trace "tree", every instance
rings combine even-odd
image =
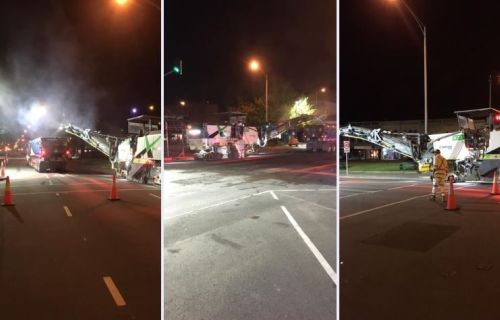
[[[289,119],[297,117],[301,115],[311,115],[315,113],[316,109],[314,109],[312,105],[308,102],[309,97],[302,97],[300,98],[294,102],[293,107],[290,109],[289,114]]]
[[[230,112],[241,112],[247,114],[246,120],[246,124],[255,125],[259,125],[265,122],[265,103],[263,98],[257,98],[250,101],[245,101],[240,99],[236,105],[229,108]]]

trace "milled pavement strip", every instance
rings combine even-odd
[[[339,220],[343,220],[349,218],[364,214],[374,211],[384,208],[407,202],[417,199],[427,197],[431,194],[424,194],[426,195],[417,196],[413,197],[403,200],[391,203],[369,209],[364,210],[354,213],[344,216],[339,217]],[[457,188],[454,190],[458,190],[463,188]]]
[[[186,212],[176,215],[168,217],[165,217],[164,220],[169,220],[183,216],[196,213],[200,211],[224,205],[233,202],[241,200],[255,196],[258,196],[267,193],[271,192],[268,190],[269,191],[265,191],[253,194],[243,196],[229,200],[228,200],[221,202],[216,203],[211,205],[199,208]]]
[[[285,194],[283,194],[283,196],[304,202],[310,203],[310,204],[321,208],[329,211],[336,212],[336,210],[332,208],[321,205],[314,202],[313,202],[300,198]]]
[[[70,210],[67,206],[64,206],[64,209],[68,217],[72,217],[72,214]]]
[[[328,263],[324,257],[307,235],[298,224],[293,217],[285,207],[281,206],[282,211],[283,211],[292,225],[298,233],[314,255],[324,269],[335,285],[337,285],[338,281],[338,276],[331,266]]]
[[[120,307],[126,305],[126,303],[124,299],[110,276],[105,276],[104,275],[103,280],[113,299],[114,300],[116,305]]]
[[[16,193],[12,194],[17,196],[32,195],[53,194],[54,192],[59,193],[67,194],[68,193],[83,193],[104,192],[110,192],[110,190],[108,189],[100,189],[98,190],[82,190],[58,191],[54,191],[34,192]],[[149,191],[152,189],[136,188],[132,188],[128,189],[126,188],[122,188],[124,189],[119,189],[119,192],[134,191]]]

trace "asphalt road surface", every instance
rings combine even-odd
[[[6,173],[10,178],[15,206],[0,208],[0,319],[161,319],[161,247],[160,188],[133,183],[118,179],[117,185],[120,201],[109,201],[111,186],[111,175],[99,173],[90,168],[79,168],[78,161],[72,162],[72,169],[66,173],[37,173],[22,160],[10,159]],[[2,202],[6,182],[1,180],[0,187]]]
[[[459,210],[455,211],[444,210],[445,204],[430,200],[431,183],[428,176],[386,174],[361,175],[340,176],[340,318],[344,320],[387,319],[425,320],[472,319],[500,319],[500,311],[498,307],[500,288],[500,256],[499,251],[500,209],[500,196],[490,196],[491,184],[466,183],[455,184],[455,197]]]
[[[303,150],[296,150],[283,154],[237,161],[219,161],[215,162],[195,161],[166,165],[165,247],[165,272],[166,320],[198,320],[293,319],[330,320],[336,318],[336,195],[334,157],[332,153],[308,153]]]

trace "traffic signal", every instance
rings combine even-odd
[[[172,71],[177,74],[182,75],[183,67],[182,60],[179,60],[177,64],[172,68]]]
[[[493,121],[493,125],[498,126],[500,125],[500,113],[494,112],[492,115]]]

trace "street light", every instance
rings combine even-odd
[[[265,78],[265,118],[266,124],[268,121],[268,76],[267,72],[264,72]],[[249,69],[252,73],[253,72],[263,71],[260,64],[257,60],[253,59],[252,59],[249,64]]]
[[[151,111],[154,111],[155,108],[154,105],[151,105],[147,108]]]
[[[427,89],[427,46],[426,41],[427,43],[426,32],[426,27],[404,0],[388,0],[394,3],[398,1],[402,3],[406,9],[410,12],[411,15],[414,19],[422,33],[423,37],[423,44],[424,66],[424,130],[427,135],[428,129],[428,101],[427,94],[428,96]]]
[[[134,114],[135,115],[138,111],[139,110],[135,107],[134,106],[131,110],[132,114]]]
[[[182,100],[179,102],[180,105],[184,107],[184,105],[185,107],[187,103],[185,102],[187,101]]]
[[[142,2],[146,3],[155,8],[156,9],[161,11],[161,7],[157,5],[157,4],[150,0],[142,0]],[[124,6],[128,4],[129,2],[133,2],[132,1],[126,0],[114,0],[115,3],[120,6]]]

